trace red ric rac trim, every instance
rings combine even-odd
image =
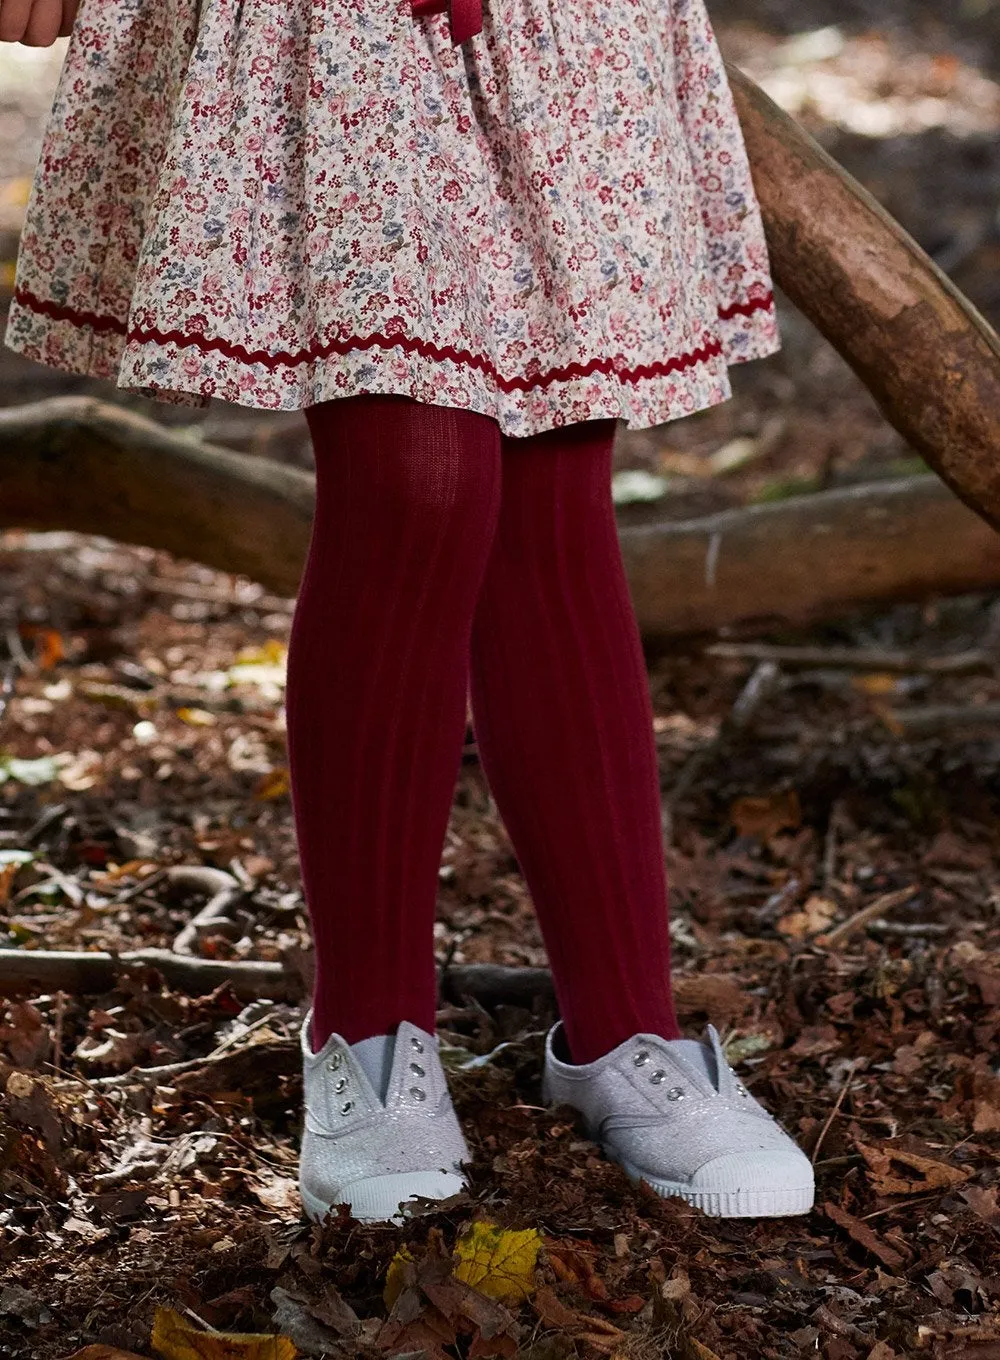
[[[55,320],[122,335],[130,341],[182,347],[194,346],[206,352],[217,351],[230,358],[249,364],[259,364],[270,370],[325,358],[334,353],[346,353],[379,345],[384,349],[401,348],[436,359],[446,359],[488,373],[502,391],[536,388],[599,371],[609,372],[622,380],[634,381],[685,370],[720,354],[723,348],[717,338],[690,352],[659,362],[630,369],[616,368],[613,359],[595,359],[584,365],[576,363],[552,369],[536,378],[503,379],[488,360],[448,346],[438,347],[426,341],[409,337],[376,335],[329,342],[294,355],[288,352],[269,354],[216,338],[137,328],[131,331],[118,319],[76,309],[40,299],[23,287],[14,292],[15,301],[32,311]],[[721,320],[773,308],[773,293],[720,308],[717,314]]]

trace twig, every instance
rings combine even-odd
[[[854,1077],[858,1060],[853,1060],[846,1071],[844,1080],[835,1103],[819,1133],[811,1155],[811,1162],[815,1166],[817,1157],[820,1150],[833,1121],[839,1112]]]
[[[912,885],[905,888],[884,894],[879,897],[830,931],[815,937],[814,943],[824,947],[839,944],[867,924],[885,913],[910,901],[920,891]]]
[[[842,807],[841,802],[834,800],[830,810],[824,848],[822,876],[822,887],[824,895],[828,895],[835,875],[840,812]]]
[[[56,1076],[59,1077],[61,1066],[61,1051],[66,995],[60,988],[55,995],[55,1024],[53,1036],[53,1065]]]
[[[176,937],[172,946],[173,953],[184,955],[194,955],[194,946],[201,937],[213,929],[227,931],[238,928],[230,915],[233,907],[245,898],[246,892],[234,876],[222,870],[206,866],[173,866],[166,871],[167,880],[177,886],[195,888],[211,894],[210,900],[185,926]]]
[[[926,936],[944,936],[952,933],[953,926],[939,922],[922,922],[900,923],[877,919],[868,923],[868,930],[874,934],[892,937],[908,938]]]
[[[908,737],[930,735],[956,728],[1000,727],[1000,702],[980,705],[949,705],[916,707],[908,709],[886,709],[880,714],[886,726],[897,735]]]
[[[936,657],[922,657],[910,652],[866,649],[782,646],[753,643],[718,643],[705,648],[705,656],[746,661],[772,661],[784,666],[809,668],[813,666],[890,673],[966,674],[996,671],[1000,659],[984,651],[972,651]]]

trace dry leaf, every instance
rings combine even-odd
[[[781,830],[787,828],[796,829],[801,823],[801,807],[797,793],[792,790],[761,797],[744,797],[737,800],[731,808],[730,818],[739,836],[755,836],[765,841]]]
[[[881,1240],[871,1228],[841,1208],[829,1202],[824,1205],[824,1211],[830,1219],[849,1234],[851,1238],[877,1257],[884,1265],[893,1270],[905,1264],[904,1257]]]
[[[968,1186],[959,1193],[972,1211],[983,1221],[995,1227],[1000,1227],[1000,1207],[998,1203],[996,1187],[984,1188],[976,1186]]]
[[[859,691],[870,695],[879,696],[895,693],[898,687],[898,677],[887,673],[870,673],[853,677],[852,686]]]
[[[287,794],[290,788],[289,771],[282,767],[276,767],[264,775],[256,784],[253,791],[254,798],[258,800],[267,800],[276,799]]]
[[[719,1360],[718,1354],[695,1338],[688,1338],[688,1346],[693,1355],[694,1360]]]
[[[172,1309],[157,1306],[151,1341],[152,1347],[166,1360],[296,1360],[297,1349],[289,1338],[275,1335],[207,1332],[195,1328]]]
[[[897,1148],[880,1148],[859,1142],[855,1145],[869,1166],[872,1187],[881,1195],[907,1195],[928,1190],[949,1188],[967,1180],[971,1173]],[[894,1173],[892,1167],[894,1161],[918,1173],[916,1178],[910,1178]]]
[[[589,1253],[584,1249],[585,1244],[572,1241],[557,1241],[545,1237],[544,1242],[547,1262],[559,1279],[579,1289],[589,1297],[601,1301],[608,1300],[608,1291],[603,1279],[596,1273]]]
[[[783,934],[792,938],[801,939],[817,934],[828,927],[837,914],[837,907],[833,902],[820,896],[813,896],[809,898],[800,911],[790,913],[777,920],[777,928]]]

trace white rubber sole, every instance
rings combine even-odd
[[[310,1219],[321,1221],[335,1204],[345,1202],[349,1204],[352,1216],[362,1222],[388,1221],[402,1222],[400,1204],[415,1195],[436,1199],[445,1199],[467,1188],[467,1182],[457,1174],[435,1171],[387,1174],[356,1181],[344,1187],[336,1201],[328,1202],[318,1198],[299,1185],[304,1210]]]
[[[797,1216],[810,1212],[814,1205],[815,1189],[813,1184],[771,1191],[762,1189],[717,1191],[694,1189],[684,1183],[655,1178],[626,1161],[621,1161],[622,1166],[632,1181],[645,1180],[656,1193],[663,1197],[678,1197],[710,1216],[725,1218],[747,1218]]]

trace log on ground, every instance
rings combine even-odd
[[[620,536],[630,588],[644,642],[653,653],[680,635],[706,634],[724,628],[750,633],[775,625],[802,625],[837,616],[854,608],[1000,587],[1000,537],[931,474],[792,498],[685,522],[662,520],[620,527]],[[155,547],[251,578],[286,596],[295,593],[308,544],[313,500],[313,478],[306,472],[204,444],[120,408],[89,398],[66,397],[0,412],[0,528],[67,529]]]

